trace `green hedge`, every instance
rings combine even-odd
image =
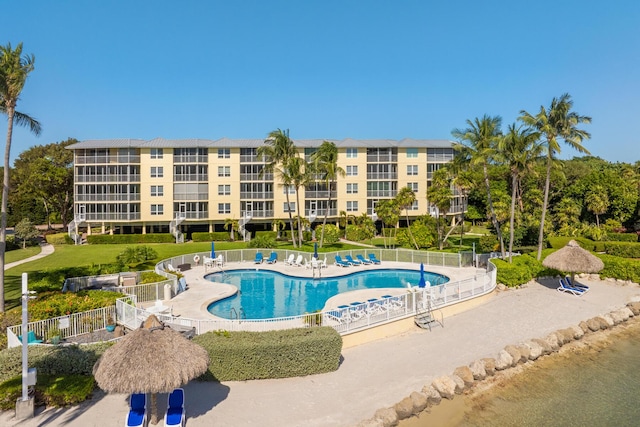
[[[613,233],[611,232],[606,234],[606,239],[607,241],[630,242],[638,242],[639,238],[638,234],[634,233]]]
[[[230,233],[225,231],[221,232],[214,232],[210,233],[206,232],[193,232],[191,236],[192,241],[197,242],[225,241],[230,241]],[[238,235],[234,231],[237,240]]]
[[[47,243],[54,245],[70,244],[74,243],[70,236],[66,233],[56,233],[54,234],[48,234],[45,236]]]
[[[640,243],[620,242],[605,242],[604,245],[605,252],[610,255],[626,258],[640,258]]]
[[[93,367],[97,360],[112,343],[97,343],[79,346],[29,346],[28,358],[30,367],[37,368],[38,375],[52,375],[56,376],[71,375],[92,375]],[[21,374],[22,350],[20,346],[0,351],[0,383]]]
[[[222,331],[206,333],[195,337],[194,341],[202,346],[208,351],[210,358],[208,374],[218,381],[241,381],[246,380],[295,377],[334,371],[338,369],[342,345],[342,337],[331,327],[313,327],[309,328],[262,332],[232,332]]]
[[[622,280],[630,280],[636,283],[640,283],[640,260],[635,260],[617,257],[615,256],[602,254],[604,255],[597,255],[601,258],[605,265],[604,269],[600,273],[601,278],[614,278]]]
[[[35,404],[39,406],[42,405],[58,407],[77,404],[84,401],[90,397],[95,385],[95,381],[92,376],[78,375],[53,376],[49,375],[43,375],[38,372],[37,383],[35,387]],[[16,400],[21,397],[22,389],[22,376],[17,376],[0,384],[0,409],[5,410],[11,410],[15,408]]]
[[[555,236],[557,237],[550,237],[547,239],[551,247],[555,249],[559,249],[567,245],[571,240],[575,240],[581,247],[590,251],[601,252],[605,251],[604,244],[605,246],[605,241],[594,241],[584,237]]]
[[[271,239],[275,241],[277,237],[277,232],[273,231],[256,231],[254,237],[257,238],[261,237],[260,238],[264,237],[268,239]]]
[[[122,298],[123,294],[115,292],[96,290],[84,290],[76,293],[68,292],[62,293],[58,292],[40,293],[37,299],[29,303],[29,313],[31,321],[42,320],[65,315],[82,312],[104,307],[114,306],[117,299]]]
[[[148,243],[175,243],[175,237],[168,233],[151,233],[149,234],[127,234],[105,235],[87,235],[87,242],[90,244],[125,244]]]
[[[526,283],[535,278],[542,276],[554,276],[560,274],[560,272],[543,267],[541,262],[536,259],[538,253],[532,253],[513,257],[513,263],[504,260],[496,259],[491,260],[497,268],[497,283],[501,283],[510,287],[517,286]],[[547,249],[543,251],[543,259],[554,250]]]

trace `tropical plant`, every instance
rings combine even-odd
[[[328,215],[331,205],[333,190],[336,186],[337,177],[343,177],[347,174],[342,167],[338,166],[338,151],[337,147],[333,142],[327,141],[323,141],[318,150],[312,156],[312,161],[316,172],[322,174],[322,178],[325,182],[327,186],[329,196],[321,230],[320,247],[323,247],[324,241],[324,231]]]
[[[396,202],[398,206],[401,210],[405,210],[405,214],[407,223],[407,229],[412,242],[417,251],[419,247],[414,237],[409,223],[408,210],[413,204],[416,200],[415,194],[411,188],[407,187],[403,187],[403,188],[399,190],[395,198]]]
[[[237,219],[227,218],[225,219],[224,228],[225,230],[229,231],[229,235],[230,241],[235,241],[235,230],[238,230],[239,226],[239,222]]]
[[[31,55],[22,55],[22,43],[18,44],[14,50],[10,43],[0,47],[0,112],[7,114],[7,134],[4,161],[4,172],[0,220],[0,312],[4,312],[5,308],[4,297],[4,276],[6,241],[7,213],[10,183],[10,154],[14,122],[19,125],[29,127],[32,133],[39,135],[41,130],[40,123],[25,114],[16,112],[17,102],[26,82],[28,76],[34,69],[35,56]]]
[[[22,240],[22,248],[25,249],[26,247],[26,242],[39,236],[40,232],[30,220],[29,218],[23,218],[15,227],[15,236]]]
[[[596,185],[588,191],[585,195],[585,202],[586,208],[596,216],[596,224],[599,229],[600,227],[600,223],[599,216],[606,213],[609,206],[609,198],[604,188],[600,185]]]
[[[383,240],[386,249],[389,245],[387,243],[387,238],[389,237],[385,231],[385,226],[392,227],[393,230],[396,230],[396,226],[398,223],[400,213],[400,209],[399,209],[395,199],[382,199],[384,200],[379,200],[376,206],[376,213],[378,217],[382,222]],[[395,238],[395,234],[393,237]]]
[[[438,240],[438,248],[442,251],[444,243],[444,220],[450,208],[451,200],[453,193],[451,189],[451,180],[447,168],[441,168],[433,173],[432,184],[428,190],[427,198],[430,204],[434,205],[437,209],[436,225]]]
[[[286,226],[285,222],[280,219],[275,219],[272,221],[272,225],[274,232],[275,230],[277,234],[276,239],[280,239],[281,237],[281,233],[282,229]]]
[[[553,98],[549,110],[542,106],[537,114],[533,115],[524,110],[520,112],[520,120],[526,124],[535,128],[546,140],[545,148],[547,157],[544,196],[538,242],[537,261],[541,259],[544,234],[545,215],[548,207],[551,169],[555,159],[555,155],[561,151],[559,138],[578,152],[590,154],[588,150],[582,145],[582,141],[590,138],[590,134],[584,130],[578,129],[578,125],[583,123],[587,124],[591,123],[591,118],[587,116],[581,116],[572,110],[573,102],[569,94],[565,93],[559,98]]]
[[[497,220],[492,198],[488,172],[488,167],[495,157],[497,143],[501,137],[501,126],[502,120],[500,116],[491,117],[485,114],[482,118],[466,121],[468,127],[465,129],[454,129],[451,134],[460,141],[453,146],[456,151],[456,159],[453,160],[460,165],[473,166],[478,165],[482,168],[487,196],[487,201],[490,213],[491,220],[495,229],[500,245],[501,252],[503,256],[505,252],[504,247],[504,242],[499,224]]]
[[[264,158],[267,163],[260,173],[262,175],[268,172],[274,172],[279,166],[281,172],[284,171],[284,166],[287,165],[290,159],[298,155],[297,150],[292,139],[289,136],[289,130],[276,129],[270,132],[263,145],[257,149],[257,155]],[[291,183],[288,175],[281,175],[281,185],[285,187],[285,193],[289,216],[289,221],[291,234],[294,247],[296,247],[296,240],[294,236],[294,230],[292,214],[290,207],[290,189]]]
[[[542,146],[538,143],[539,135],[533,128],[518,126],[514,123],[509,126],[507,133],[499,142],[498,147],[499,154],[503,161],[507,162],[511,176],[511,185],[512,189],[511,198],[509,230],[510,231],[509,242],[509,263],[512,263],[512,256],[514,239],[515,219],[515,212],[516,200],[520,184],[520,180],[523,174],[532,170],[534,162],[542,152]]]

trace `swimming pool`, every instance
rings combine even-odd
[[[388,288],[405,288],[408,284],[417,285],[420,278],[420,271],[397,269],[383,269],[358,272],[343,276],[320,279],[313,279],[290,276],[272,271],[246,270],[232,270],[225,273],[214,273],[206,276],[207,280],[235,285],[239,291],[236,295],[210,304],[207,309],[211,314],[223,318],[232,318],[232,311],[240,313],[241,308],[247,319],[265,319],[299,315],[321,310],[328,299],[340,293],[363,289]],[[425,272],[425,280],[430,282],[433,286],[448,282],[449,277],[431,272]]]

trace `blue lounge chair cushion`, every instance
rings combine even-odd
[[[181,425],[183,414],[184,409],[181,407],[177,407],[179,408],[169,408],[167,409],[166,418],[166,424],[169,425],[174,425],[176,426]]]
[[[375,264],[379,264],[382,262],[376,258],[375,254],[371,253],[369,254],[368,255],[369,259]]]
[[[373,262],[373,261],[365,259],[362,254],[355,255],[358,260],[364,264],[372,264]]]
[[[277,254],[276,252],[272,252],[266,262],[266,263],[271,264],[276,262],[277,260]]]
[[[263,259],[263,257],[262,253],[258,252],[257,254],[256,252],[256,256],[254,262],[255,263],[262,263]]]
[[[348,263],[351,263],[353,265],[360,265],[362,264],[361,261],[355,260],[350,256],[352,255],[346,255],[345,257]]]
[[[136,393],[131,395],[130,400],[130,409],[127,418],[126,427],[134,427],[143,426],[145,422],[146,416],[146,395],[142,393]]]
[[[27,341],[28,345],[35,344],[39,344],[43,342],[43,340],[37,339],[35,333],[36,332],[29,330],[27,336]],[[22,335],[19,335],[18,338],[22,343]]]

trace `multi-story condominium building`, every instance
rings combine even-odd
[[[332,189],[320,180],[297,190],[283,187],[274,173],[262,173],[266,161],[256,154],[264,139],[238,140],[223,138],[218,140],[191,139],[187,140],[154,139],[149,141],[129,139],[83,141],[69,146],[74,153],[74,220],[70,225],[70,233],[75,236],[79,227],[99,227],[112,233],[139,233],[172,232],[180,242],[184,234],[199,231],[222,231],[226,219],[239,219],[243,236],[249,231],[270,230],[273,219],[288,219],[290,209],[295,216],[299,199],[302,215],[310,221],[313,227],[322,221],[326,211],[331,222],[337,221],[341,211],[357,216],[365,213],[376,219],[375,208],[378,200],[394,198],[400,188],[408,186],[415,192],[417,200],[409,211],[410,218],[435,213],[435,208],[429,205],[427,195],[433,172],[452,159],[454,154],[451,140],[359,140],[347,139],[334,142],[338,148],[338,163],[346,172],[346,177],[339,177]],[[294,140],[298,153],[308,159],[324,140]],[[466,199],[455,192],[448,215],[460,215],[466,208]],[[289,204],[285,197],[289,191]]]

